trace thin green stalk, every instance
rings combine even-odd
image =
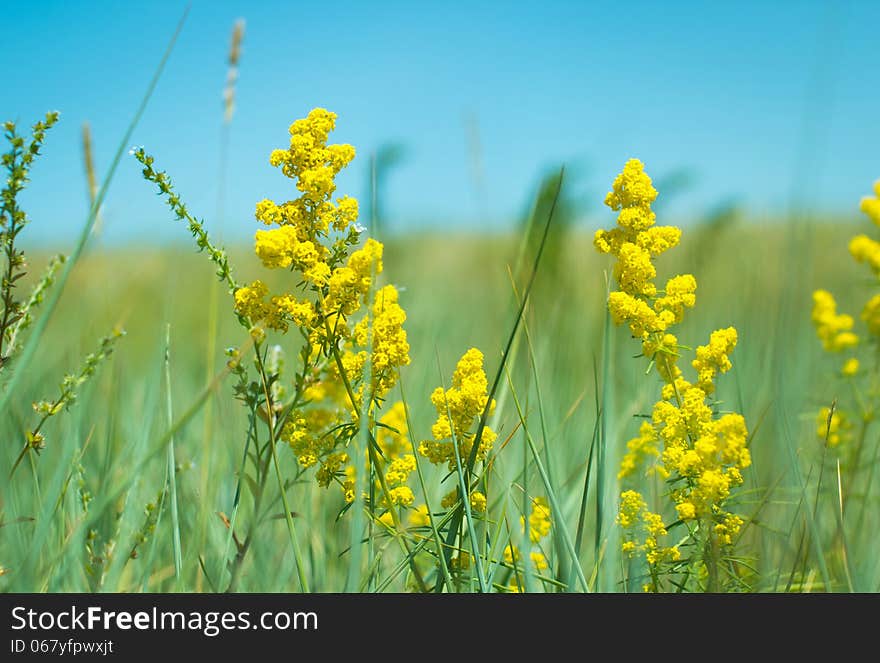
[[[305,593],[309,593],[309,584],[307,579],[290,507],[288,503],[284,481],[280,469],[276,448],[275,423],[275,411],[264,366],[259,344],[256,345],[255,352],[257,365],[260,376],[269,418],[269,439],[272,459],[285,513],[285,518],[296,565],[301,590]]]
[[[235,534],[235,527],[240,503],[241,491],[247,469],[248,454],[252,441],[256,434],[256,417],[255,412],[251,410],[249,418],[249,425],[239,470],[227,531],[226,541],[223,554],[220,563],[224,565],[229,558],[229,554],[233,540],[238,544]],[[237,551],[235,559],[232,564],[232,570],[227,591],[232,592],[236,591],[238,578],[244,557],[250,545],[251,537],[254,528],[259,519],[259,511],[267,472],[258,467],[259,479],[257,486],[258,490],[254,491],[254,511],[250,527],[244,543],[237,545]],[[223,566],[217,574],[218,584],[223,578]]]
[[[843,518],[844,514],[844,504],[841,475],[840,461],[837,459],[836,463],[838,506],[839,508],[834,510],[837,520],[839,535],[841,537],[842,553],[842,560],[849,593],[855,592],[854,584],[849,565],[849,548],[845,531]]]
[[[577,557],[573,543],[567,529],[564,524],[564,512],[551,483],[547,472],[541,460],[540,455],[529,432],[525,421],[525,417],[515,392],[511,391],[517,414],[523,425],[527,443],[531,452],[533,460],[539,472],[550,502],[552,511],[556,515],[555,525],[561,533],[566,550],[570,556],[577,576],[585,592],[590,592],[589,587]],[[508,380],[511,378],[508,373]]]
[[[609,412],[613,412],[612,406],[611,367],[613,344],[612,330],[610,313],[605,305],[604,310],[604,327],[602,351],[602,392],[601,399],[602,407],[599,416],[599,432],[596,458],[597,468],[596,493],[596,520],[594,542],[594,557],[596,561],[597,579],[597,586],[603,591],[610,588],[602,571],[602,565],[599,561],[606,527],[605,520],[606,501],[608,489],[607,485],[607,447],[610,434],[609,429]],[[606,282],[606,296],[610,284]]]
[[[532,370],[538,404],[538,412],[541,431],[545,465],[549,482],[553,485],[557,485],[555,478],[545,417],[545,411],[536,359],[528,323],[524,323],[524,329],[530,362]],[[558,530],[554,531],[554,545],[559,566],[558,577],[567,579],[569,575],[566,558],[564,554],[564,543]],[[577,563],[577,557],[574,562]]]
[[[167,452],[167,471],[168,483],[170,488],[173,548],[174,555],[175,575],[176,582],[180,582],[182,566],[182,556],[176,479],[176,465],[174,436],[172,435],[169,440]],[[173,403],[171,387],[170,351],[171,343],[171,324],[168,323],[166,329],[165,355],[164,366],[165,370],[166,404],[167,421],[169,428],[173,425]]]
[[[581,547],[584,533],[588,503],[590,481],[592,473],[594,455],[600,431],[602,412],[599,402],[598,373],[594,359],[594,374],[595,390],[596,420],[590,445],[588,455],[587,464],[581,496],[577,530],[575,540],[575,552],[578,559],[580,558]],[[569,585],[573,584],[572,570],[570,570],[567,580]]]
[[[831,591],[831,580],[821,546],[821,540],[819,536],[818,526],[812,510],[806,507],[805,511],[811,540],[815,549],[816,558],[826,591]],[[794,478],[801,493],[806,495],[807,491],[792,439],[787,417],[783,411],[779,417],[782,428],[791,467],[794,473]]]
[[[437,549],[437,554],[442,575],[448,587],[452,587],[452,580],[443,551],[443,543],[428,498],[428,492],[421,466],[418,459],[420,455],[413,433],[413,427],[409,408],[404,391],[402,375],[398,380],[407,426],[407,431],[416,465],[416,470],[421,490],[425,498],[425,504],[433,538]]]

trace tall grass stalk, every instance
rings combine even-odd
[[[167,453],[167,481],[170,491],[171,521],[175,576],[175,582],[180,583],[183,563],[182,557],[176,473],[177,469],[174,434],[169,438]],[[168,322],[166,329],[164,367],[165,371],[166,407],[168,428],[172,427],[174,422],[173,413],[173,402],[171,372],[171,324]]]

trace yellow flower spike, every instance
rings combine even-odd
[[[868,265],[875,275],[880,275],[880,243],[862,234],[856,236],[850,241],[849,250],[853,258],[859,263],[864,263]],[[880,208],[880,201],[874,199],[870,199],[877,203],[878,208]]]
[[[290,291],[271,296],[260,280],[235,292],[235,311],[253,323],[260,322],[270,329],[287,333],[291,323],[306,332],[313,347],[325,347],[330,340],[324,324],[333,322],[329,334],[336,337],[333,342],[350,337],[350,330],[345,320],[331,319],[334,315],[353,316],[365,303],[364,298],[372,285],[373,276],[382,271],[382,244],[369,239],[362,248],[348,254],[348,247],[356,242],[361,231],[357,226],[358,204],[356,199],[344,195],[333,202],[332,196],[336,189],[335,178],[355,157],[355,149],[349,145],[327,145],[329,134],[335,127],[337,115],[322,108],[315,108],[305,118],[296,120],[290,127],[289,148],[272,150],[269,160],[271,165],[280,168],[285,176],[294,180],[299,197],[280,203],[265,198],[255,205],[255,218],[270,229],[255,231],[254,250],[264,267],[271,269],[289,269],[300,275],[299,284],[305,293],[312,293],[313,301]],[[331,230],[346,234],[344,240],[330,236]]]
[[[530,558],[534,566],[537,571],[543,571],[549,568],[549,563],[545,555],[541,552],[530,552]]]
[[[637,469],[647,458],[659,456],[659,451],[657,445],[658,437],[656,431],[649,421],[644,421],[639,430],[639,436],[630,440],[627,444],[627,452],[624,457],[618,475],[618,479],[622,479],[633,474]]]
[[[471,453],[476,432],[473,428],[487,405],[488,399],[488,382],[483,366],[483,353],[472,347],[460,359],[453,374],[452,385],[449,389],[437,388],[430,397],[437,413],[437,419],[432,428],[433,439],[420,442],[419,453],[435,464],[446,462],[450,470],[456,470],[456,453],[451,438],[454,430],[459,456],[464,460],[468,459]],[[484,428],[476,458],[478,462],[485,460],[497,437],[496,433],[488,426]],[[494,399],[489,405],[491,414],[495,404]]]
[[[470,496],[470,505],[472,510],[477,513],[483,513],[486,511],[487,503],[487,499],[485,495],[478,491],[473,491]]]
[[[638,518],[642,511],[646,506],[644,499],[639,492],[632,490],[627,490],[622,493],[620,497],[620,503],[618,517],[618,523],[625,529],[630,528],[638,522]]]
[[[836,302],[831,292],[819,289],[813,293],[813,302],[812,319],[818,336],[822,343],[825,350],[831,352],[836,352],[853,347],[858,344],[858,338],[851,330],[854,324],[852,316],[845,314],[838,314]]]
[[[608,311],[615,324],[627,324],[663,383],[650,419],[642,423],[638,436],[629,441],[617,477],[623,480],[640,472],[640,468],[659,458],[647,471],[675,483],[670,495],[679,521],[703,521],[706,525],[690,530],[691,536],[704,538],[709,530],[721,545],[731,545],[737,517],[727,512],[723,506],[733,488],[743,483],[742,470],[751,465],[745,421],[740,414],[730,413],[717,418],[710,397],[715,391],[715,379],[731,369],[730,355],[738,340],[735,327],[713,331],[707,344],[697,348],[690,364],[697,376],[695,381],[686,380],[678,361],[684,348],[671,330],[696,303],[697,280],[690,273],[669,277],[661,291],[654,282],[657,274],[652,259],[678,244],[682,235],[679,228],[655,225],[655,216],[650,207],[658,194],[640,162],[631,159],[616,179],[605,203],[618,213],[617,228],[597,231],[593,241],[597,251],[616,257],[613,274],[619,288],[608,295]],[[618,521],[625,533],[621,551],[630,555],[641,553],[653,569],[680,560],[678,546],[666,546],[661,540],[668,535],[661,513],[650,512],[642,494],[632,489],[621,492]],[[836,346],[851,342],[846,329],[836,329],[832,341]],[[650,588],[658,589],[655,579]]]
[[[406,313],[398,303],[398,291],[394,286],[389,285],[382,288],[375,293],[372,310],[373,316],[371,320],[367,318],[355,326],[354,333],[355,342],[359,345],[372,347],[371,365],[373,390],[376,397],[383,397],[396,384],[398,368],[410,364],[409,350],[410,348],[403,325],[406,319]],[[370,329],[373,335],[370,339]],[[370,328],[368,322],[373,323]]]
[[[605,205],[616,211],[624,209],[649,207],[654,201],[658,194],[657,190],[653,187],[651,179],[644,171],[644,167],[641,161],[637,159],[629,159],[625,165],[623,170],[614,180],[612,191],[608,193],[605,199]],[[648,223],[645,228],[652,224]]]
[[[549,534],[551,527],[551,513],[549,503],[545,497],[537,497],[532,500],[532,509],[529,518],[529,538],[532,543],[536,543]],[[521,525],[524,521],[521,517]]]
[[[714,379],[717,372],[725,373],[732,367],[728,356],[736,346],[737,340],[737,331],[732,327],[726,329],[713,331],[708,345],[700,346],[696,349],[696,357],[692,363],[698,374],[698,381],[697,386],[707,394],[714,393]]]
[[[614,275],[622,291],[633,296],[645,296],[649,297],[656,293],[656,287],[651,281],[656,275],[656,271],[651,261],[651,256],[649,252],[632,243],[623,243],[614,270]]]
[[[697,285],[695,278],[689,274],[672,277],[667,282],[663,296],[656,299],[654,303],[654,308],[657,312],[670,311],[674,316],[674,323],[678,324],[682,320],[685,308],[692,308],[696,302],[695,292]]]

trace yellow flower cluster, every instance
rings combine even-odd
[[[648,510],[647,505],[642,495],[634,490],[628,490],[621,493],[618,517],[618,522],[625,531],[625,536],[621,547],[623,552],[630,556],[640,552],[644,554],[648,563],[652,566],[665,561],[673,562],[680,559],[680,552],[677,546],[662,546],[660,540],[668,534],[661,516]]]
[[[813,292],[813,302],[812,319],[818,336],[822,343],[825,350],[831,352],[839,352],[857,345],[858,337],[852,330],[854,323],[852,316],[845,314],[838,314],[836,301],[831,293],[825,290],[820,289]]]
[[[850,241],[849,250],[854,259],[859,263],[866,263],[870,268],[875,276],[880,276],[880,243],[862,234],[855,237]]]
[[[594,242],[598,250],[618,258],[613,271],[619,289],[609,294],[608,307],[615,324],[627,323],[634,337],[641,341],[643,354],[651,360],[664,384],[650,420],[641,424],[638,436],[629,441],[618,475],[621,479],[635,475],[639,468],[649,462],[648,474],[655,472],[675,487],[670,493],[678,516],[682,521],[702,520],[712,525],[720,543],[730,542],[743,521],[725,510],[724,505],[732,489],[743,483],[742,471],[752,463],[747,446],[748,434],[744,418],[734,412],[716,418],[709,398],[715,391],[715,378],[731,369],[730,355],[737,343],[737,332],[733,327],[713,331],[707,344],[697,347],[692,364],[697,379],[689,382],[678,365],[681,345],[669,329],[682,321],[685,310],[695,305],[696,278],[689,274],[671,277],[660,292],[654,283],[657,274],[651,259],[679,243],[681,232],[676,228],[656,226],[651,204],[658,195],[639,160],[629,160],[606,198],[606,204],[618,213],[616,229],[597,231]],[[651,565],[679,559],[678,549],[658,543],[667,532],[660,515],[649,510],[641,494],[632,489],[622,492],[617,522],[628,532],[622,547],[628,554],[643,553]]]
[[[450,470],[456,470],[456,448],[453,444],[453,437],[457,445],[458,455],[465,464],[472,451],[475,435],[472,429],[482,414],[489,400],[487,392],[488,382],[483,366],[483,353],[472,347],[460,359],[453,375],[451,388],[445,390],[440,386],[432,393],[431,400],[437,412],[437,418],[432,428],[433,440],[422,441],[418,451],[435,464],[446,462]],[[490,427],[486,426],[483,431],[479,446],[476,452],[476,461],[484,461],[498,436]],[[494,399],[490,405],[490,414],[495,409]]]
[[[351,254],[346,265],[337,267],[329,278],[327,295],[324,300],[324,310],[328,313],[341,313],[348,316],[353,315],[360,307],[364,297],[368,292],[372,284],[373,273],[378,274],[382,272],[383,266],[382,259],[383,245],[376,240],[368,239],[362,248]]]
[[[411,446],[408,442],[408,428],[406,419],[405,406],[399,400],[378,420],[381,425],[377,427],[376,439],[383,456],[384,468],[376,468],[384,473],[385,481],[389,491],[389,495],[392,505],[408,507],[412,506],[415,498],[413,492],[407,484],[410,474],[416,470],[416,458],[411,452]],[[381,493],[381,485],[377,485],[377,491]]]
[[[643,340],[666,329],[681,320],[684,309],[695,305],[696,280],[690,275],[680,275],[668,280],[662,295],[658,297],[658,289],[654,282],[657,274],[652,259],[679,243],[681,232],[677,227],[655,225],[656,216],[650,207],[658,194],[639,160],[631,158],[614,182],[612,191],[608,193],[604,203],[618,213],[617,227],[611,230],[598,230],[593,242],[598,251],[617,257],[613,273],[619,289],[609,295],[609,310],[616,324],[628,323],[634,336]]]
[[[658,443],[658,436],[651,422],[646,421],[641,424],[638,436],[630,440],[627,444],[627,451],[621,463],[618,479],[622,479],[635,473],[638,468],[648,459],[652,457],[659,457]],[[654,467],[648,471],[654,471]]]
[[[408,338],[403,327],[406,317],[393,285],[374,289],[376,276],[382,272],[383,244],[371,238],[361,243],[357,200],[349,197],[332,198],[336,190],[335,178],[356,156],[353,146],[327,144],[338,116],[319,107],[291,125],[289,147],[271,152],[269,163],[295,182],[299,197],[282,203],[262,199],[256,206],[255,218],[270,228],[255,233],[255,252],[265,268],[289,270],[298,276],[296,290],[272,296],[267,285],[259,280],[236,290],[233,298],[237,314],[250,325],[258,342],[264,337],[263,327],[286,333],[292,324],[300,330],[307,344],[302,353],[305,368],[297,384],[302,391],[282,428],[280,438],[289,444],[302,468],[317,466],[316,480],[322,487],[339,484],[348,503],[355,499],[355,467],[349,454],[339,451],[357,428],[364,399],[369,398],[367,415],[373,423],[375,410],[396,383],[399,368],[410,363]],[[383,449],[382,469],[388,494],[382,494],[382,507],[413,505],[414,496],[406,481],[415,467],[415,456],[396,448]],[[386,446],[406,429],[401,406],[396,406],[378,422],[389,421],[389,428],[377,427],[377,438]],[[349,320],[363,311],[361,321]],[[367,363],[371,368],[370,375],[365,375]]]
[[[529,516],[528,522],[529,528],[529,539],[532,543],[536,543],[549,534],[551,527],[551,521],[550,517],[551,513],[549,503],[546,498],[541,497],[537,497],[532,500],[532,510]],[[521,516],[521,526],[525,527],[525,518]]]
[[[393,526],[393,518],[386,511],[394,507],[412,507],[416,497],[408,484],[410,476],[416,469],[416,460],[407,439],[408,430],[404,405],[399,400],[378,421],[376,440],[382,455],[380,466],[375,468],[382,473],[388,492],[386,497],[381,481],[377,477],[375,489],[380,498],[377,506],[386,510],[380,519],[385,518],[389,527]],[[316,479],[320,487],[328,487],[334,482],[339,485],[346,502],[351,503],[355,498],[355,469],[348,454],[340,452],[330,452],[333,448],[332,438],[326,434],[319,436],[310,435],[306,425],[300,425],[299,430],[303,432],[302,438],[292,442],[300,464],[306,467],[320,462],[320,467],[316,474]],[[415,518],[427,525],[427,509],[423,504],[416,512]],[[322,420],[316,430],[326,428],[327,422]]]
[[[343,423],[348,412],[346,392],[338,373],[332,365],[311,374],[312,384],[306,388],[303,394],[306,404],[288,417],[281,432],[280,439],[289,444],[301,467],[306,468],[312,467],[333,450],[335,442],[331,432]]]
[[[876,225],[880,226],[880,180],[878,180],[873,184],[874,197],[863,197],[860,204],[860,208]]]
[[[471,491],[469,498],[470,507],[474,513],[485,513],[487,506],[487,499],[484,493],[477,491]],[[459,489],[455,488],[444,496],[441,501],[441,507],[445,509],[449,509],[455,506],[459,499]]]
[[[540,548],[541,541],[549,536],[552,527],[550,506],[548,500],[543,497],[536,497],[531,499],[532,506],[528,519],[528,542],[539,549],[530,551],[529,557],[535,569],[540,572],[549,568],[549,563],[545,554]],[[512,543],[508,543],[503,552],[503,559],[506,565],[513,567],[522,557],[520,549]],[[521,592],[525,588],[521,587],[519,576],[514,573],[514,580],[508,588],[511,592]],[[520,516],[520,533],[525,534],[526,524],[526,517]]]
[[[860,337],[853,331],[855,322],[851,315],[838,313],[836,301],[831,293],[822,288],[813,292],[812,322],[824,350],[830,353],[853,352],[860,342]],[[836,447],[847,438],[845,431],[849,425],[845,413],[836,410],[831,416],[830,431],[828,426],[829,408],[824,406],[817,414],[817,437],[829,447]],[[880,243],[864,234],[859,234],[851,239],[848,250],[855,261],[867,265],[876,279],[880,279]],[[876,294],[865,303],[860,316],[869,337],[880,338],[880,294]],[[880,179],[873,184],[874,196],[862,198],[860,208],[876,226],[880,226]],[[856,378],[860,371],[859,359],[851,355],[844,357],[839,374],[846,379]]]
[[[348,266],[337,265],[347,254],[346,248],[357,243],[360,233],[357,226],[358,208],[356,199],[346,197],[330,200],[336,188],[335,177],[354,158],[355,150],[351,145],[327,145],[329,134],[335,127],[336,114],[320,108],[311,111],[307,117],[291,124],[289,149],[273,150],[269,162],[295,181],[301,195],[296,199],[279,204],[267,199],[257,203],[255,213],[257,220],[273,228],[255,232],[255,252],[265,267],[272,269],[289,269],[300,274],[303,283],[321,296],[319,302],[327,312],[338,304],[350,315],[359,308],[349,300],[366,293],[373,271],[381,272],[381,245],[374,241],[350,256]],[[286,331],[290,322],[305,328],[315,322],[315,304],[303,302],[289,294],[265,299],[269,291],[263,283],[257,282],[235,294],[236,312],[254,324],[262,323],[273,329]],[[335,232],[338,236],[334,243],[330,235]],[[328,285],[332,285],[329,292],[323,292]]]
[[[354,327],[354,338],[357,345],[371,348],[372,391],[376,397],[383,397],[396,384],[398,368],[410,364],[409,346],[403,325],[407,315],[398,302],[398,291],[394,286],[386,285],[375,293],[372,311],[372,320],[366,317]]]
[[[732,366],[728,356],[736,346],[737,340],[737,333],[733,326],[729,328],[715,331],[711,334],[709,344],[697,347],[696,356],[692,363],[693,368],[697,371],[698,377],[697,386],[707,394],[712,394],[714,390],[714,382],[716,374],[727,372]]]

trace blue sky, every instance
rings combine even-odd
[[[696,218],[731,200],[755,215],[781,213],[793,206],[854,215],[859,199],[880,174],[880,88],[877,84],[880,2],[831,2],[495,2],[212,2],[196,0],[165,74],[131,143],[145,146],[171,175],[193,211],[215,225],[222,95],[231,27],[239,16],[247,20],[235,116],[231,129],[224,232],[228,238],[252,235],[254,202],[266,197],[283,200],[295,196],[289,182],[267,163],[270,150],[285,145],[289,123],[319,105],[339,113],[335,141],[355,144],[359,157],[339,182],[341,193],[365,196],[369,155],[390,142],[403,146],[404,156],[386,183],[383,200],[388,225],[396,229],[432,227],[503,228],[527,208],[540,174],[563,162],[572,166],[571,195],[585,201],[590,222],[608,224],[599,202],[628,157],[640,157],[656,181],[686,170],[691,185],[668,199],[662,214],[675,222]],[[0,115],[27,125],[51,108],[63,112],[23,199],[34,223],[27,233],[37,240],[69,241],[85,218],[86,192],[80,145],[81,124],[91,122],[99,174],[104,172],[184,8],[183,2],[5,2]],[[104,207],[106,241],[137,242],[182,237],[131,158],[124,158]],[[479,144],[479,169],[472,154]]]

